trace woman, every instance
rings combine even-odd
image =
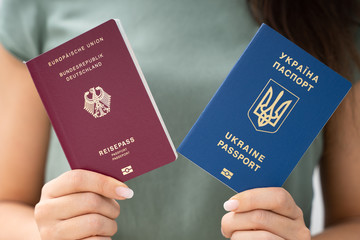
[[[67,171],[66,162],[56,139],[51,132],[48,118],[27,71],[21,60],[27,60],[55,46],[112,17],[121,19],[175,145],[179,144],[248,43],[256,28],[244,1],[233,0],[171,1],[162,0],[140,1],[66,1],[39,1],[3,0],[0,33],[0,81],[2,89],[0,100],[2,111],[0,123],[0,212],[0,239],[48,239],[111,239],[182,239],[220,239],[222,234],[229,239],[311,239],[308,230],[312,196],[311,181],[312,172],[320,157],[326,213],[326,230],[313,239],[356,239],[360,234],[360,191],[360,151],[358,147],[360,143],[359,83],[355,83],[353,88],[327,125],[323,135],[319,136],[289,178],[283,188],[267,188],[251,190],[236,194],[181,157],[176,162],[127,182],[129,186],[103,175],[81,170]],[[257,20],[266,22],[337,71],[347,77],[353,76],[351,71],[358,62],[354,39],[356,29],[355,18],[358,13],[358,1],[326,1],[292,1],[249,1],[251,11]],[[47,184],[43,187],[46,158],[48,162]],[[120,202],[122,211],[119,217],[120,207],[113,199],[122,200],[133,197],[132,199]],[[224,206],[228,213],[223,212],[222,206],[225,201]],[[50,134],[50,148],[47,154]]]

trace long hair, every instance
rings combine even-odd
[[[359,26],[358,16],[359,12],[359,5],[357,0],[290,0],[247,0],[250,11],[253,16],[258,23],[264,22],[273,28],[337,72],[350,80],[353,78],[354,69],[360,68],[360,59],[356,45],[355,37],[356,31]]]

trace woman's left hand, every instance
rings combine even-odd
[[[304,222],[302,210],[298,207],[290,194],[285,189],[276,187],[271,188],[258,188],[245,191],[235,195],[231,199],[224,203],[224,209],[230,212],[223,216],[221,224],[221,229],[224,236],[233,240],[249,240],[256,239],[279,240],[308,240],[312,238],[309,230],[306,226]]]

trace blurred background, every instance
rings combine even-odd
[[[311,222],[311,231],[313,235],[322,231],[324,226],[324,212],[323,205],[322,200],[323,202],[322,196],[320,178],[319,170],[318,166],[315,170],[313,177],[314,196],[313,203],[312,213]]]

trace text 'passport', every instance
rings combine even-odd
[[[343,99],[351,87],[351,83],[268,26],[263,23],[249,45],[231,71],[178,148],[180,153],[237,192],[258,187],[280,187]]]

